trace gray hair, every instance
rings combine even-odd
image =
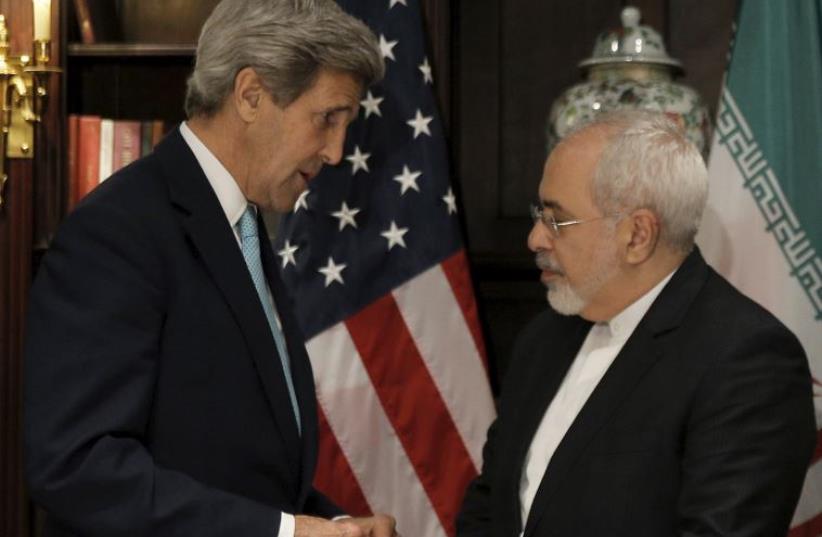
[[[198,42],[195,68],[188,79],[184,110],[189,118],[199,115],[213,116],[232,90],[236,74],[245,67],[253,67],[278,106],[287,106],[311,86],[321,68],[340,70],[351,74],[362,83],[363,88],[381,79],[384,73],[384,65],[375,36],[363,22],[343,12],[333,0],[221,0],[204,24]]]
[[[663,113],[635,110],[623,110],[600,114],[592,121],[576,129],[567,137],[566,141],[582,131],[594,128],[603,129],[607,140],[594,173],[591,190],[594,203],[606,215],[646,208],[654,212],[661,220],[660,242],[675,250],[688,253],[692,248],[707,200],[708,190],[707,170],[700,152],[686,137],[681,128]]]

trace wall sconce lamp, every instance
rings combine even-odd
[[[49,66],[51,38],[51,0],[32,0],[34,13],[33,60],[30,55],[9,56],[9,39],[4,15],[0,15],[0,210],[3,206],[3,196],[4,186],[8,178],[6,171],[6,163],[8,158],[32,159],[34,152],[34,125],[40,122],[47,103],[47,86],[49,78],[52,74],[61,72],[60,68]]]

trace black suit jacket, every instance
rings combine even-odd
[[[283,323],[302,420],[299,436],[275,342],[234,234],[213,190],[179,131],[173,132],[149,156],[120,171],[95,190],[66,218],[44,259],[32,289],[26,346],[25,399],[25,453],[28,482],[32,496],[50,514],[46,534],[106,535],[265,536],[276,535],[282,511],[333,516],[340,511],[312,488],[317,438],[315,393],[311,369],[290,303],[277,274],[273,253],[260,225],[264,267]]]
[[[535,319],[519,337],[503,388],[498,418],[489,430],[481,475],[469,486],[458,522],[458,536],[514,537],[524,528],[525,537],[695,536],[774,537],[786,534],[816,440],[809,368],[803,351],[795,337],[771,315],[737,291],[706,265],[698,251],[692,252],[650,308],[580,412],[551,459],[526,521],[520,521],[519,485],[524,459],[538,425],[592,325],[579,317],[565,317],[548,310]]]

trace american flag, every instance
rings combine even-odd
[[[342,164],[322,171],[282,221],[274,247],[280,257],[283,279],[293,295],[315,376],[320,414],[320,454],[315,485],[352,514],[386,512],[395,515],[400,533],[422,537],[455,535],[454,522],[465,488],[481,467],[481,449],[494,412],[483,342],[459,224],[458,204],[448,178],[448,159],[442,124],[436,114],[431,65],[426,53],[419,0],[339,0],[342,8],[367,23],[378,37],[386,66],[386,79],[369,89],[361,105],[359,118],[350,125]]]

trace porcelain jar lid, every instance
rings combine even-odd
[[[681,62],[669,56],[666,51],[665,44],[660,34],[649,26],[640,25],[641,14],[639,9],[629,5],[623,9],[621,13],[622,28],[610,30],[602,33],[597,37],[593,51],[592,56],[578,64],[582,69],[600,65],[633,63],[662,65],[681,70]]]

